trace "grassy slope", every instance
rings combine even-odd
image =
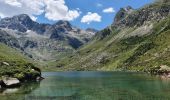
[[[0,43],[0,76],[6,76],[15,77],[21,79],[21,80],[25,78],[32,78],[40,74],[38,71],[35,70],[31,70],[35,68],[34,65],[31,64],[29,60],[25,57],[18,51],[7,46],[7,45]],[[5,62],[9,64],[9,66],[2,63]]]
[[[52,69],[59,70],[130,70],[141,71],[148,70],[155,67],[162,65],[166,65],[170,66],[170,34],[170,17],[167,17],[169,18],[163,20],[158,23],[158,22],[153,23],[153,27],[151,31],[145,35],[141,36],[122,37],[128,34],[130,34],[139,29],[134,27],[129,28],[125,28],[121,30],[115,29],[110,27],[109,29],[107,28],[101,32],[96,36],[94,38],[91,42],[80,49],[74,54],[67,57],[66,57],[60,61],[54,62],[51,63]],[[157,4],[156,6],[153,7],[157,7]]]

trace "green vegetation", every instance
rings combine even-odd
[[[25,55],[23,55],[17,50],[11,48],[4,44],[0,43],[0,68],[1,66],[0,70],[0,74],[1,78],[3,76],[13,77],[17,78],[21,80],[31,80],[37,77],[38,76],[40,76],[40,70],[38,68],[34,67],[34,66],[31,62],[31,61],[27,60],[29,59],[23,56]]]
[[[51,65],[53,70],[61,71],[66,70],[79,70],[77,71],[84,70],[124,70],[143,71],[147,71],[158,67],[162,65],[165,65],[170,66],[170,17],[167,18],[163,20],[162,20],[158,23],[153,23],[153,28],[146,34],[141,36],[135,35],[130,36],[133,32],[140,29],[140,27],[134,27],[128,28],[128,27],[121,30],[116,29],[112,27],[108,28],[104,30],[99,34],[96,35],[90,43],[84,46],[78,50],[75,54],[71,55],[68,56],[59,61],[51,62],[50,67]],[[106,34],[103,33],[108,33]]]

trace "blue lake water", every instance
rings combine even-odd
[[[151,76],[143,73],[125,72],[43,72],[43,77],[45,77],[45,79],[39,83],[35,82],[32,82],[25,84],[19,88],[11,89],[4,90],[0,95],[0,100],[170,100],[170,80],[163,80],[157,77]]]

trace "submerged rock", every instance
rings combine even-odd
[[[12,88],[8,89],[5,89],[3,92],[3,94],[8,94],[17,92],[19,89],[17,88]]]

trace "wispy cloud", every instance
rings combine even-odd
[[[115,11],[116,10],[112,7],[111,7],[104,9],[103,12],[106,13],[114,13]]]
[[[102,7],[104,6],[100,3],[97,3],[96,6],[98,7]]]

